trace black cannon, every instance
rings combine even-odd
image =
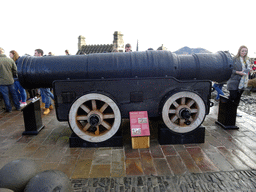
[[[226,52],[218,52],[214,54],[202,54],[184,55],[178,56],[168,51],[148,51],[144,52],[116,53],[95,54],[75,56],[33,57],[23,57],[19,60],[18,67],[18,74],[20,83],[25,88],[53,87],[55,99],[55,105],[57,117],[59,121],[68,121],[71,128],[80,138],[90,142],[101,142],[110,138],[116,133],[120,126],[122,118],[129,118],[129,111],[148,111],[149,117],[155,117],[162,116],[163,121],[170,130],[179,133],[187,133],[199,127],[208,113],[210,108],[211,81],[216,81],[221,82],[229,79],[233,66],[232,58],[230,54]]]

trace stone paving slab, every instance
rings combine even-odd
[[[150,122],[151,133],[150,148],[146,149],[132,149],[129,127],[129,121],[124,121],[123,125],[124,147],[76,148],[69,148],[69,138],[72,132],[69,127],[67,122],[60,122],[56,119],[55,110],[51,111],[49,115],[42,115],[42,119],[45,127],[37,136],[21,135],[24,130],[24,125],[22,112],[18,111],[14,111],[11,113],[0,113],[0,168],[10,161],[21,158],[26,158],[34,160],[38,163],[40,171],[54,169],[62,171],[70,178],[76,191],[171,191],[209,191],[254,191],[256,162],[256,118],[240,111],[238,112],[244,116],[237,118],[238,130],[225,130],[215,124],[217,117],[217,109],[214,105],[205,120],[203,124],[205,128],[205,143],[195,144],[165,145],[159,145],[157,138],[157,126],[155,122]],[[215,175],[230,177],[227,181],[216,180]],[[222,190],[224,186],[231,182],[232,184],[228,190]],[[239,178],[242,174],[251,175],[245,180]],[[198,178],[193,180],[188,180],[188,178]],[[127,185],[130,181],[130,187]]]

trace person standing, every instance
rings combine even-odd
[[[23,107],[27,105],[26,101],[27,97],[26,91],[25,90],[20,84],[18,80],[18,78],[19,77],[15,76],[14,77],[15,82],[14,83],[16,91],[17,94],[20,102],[20,107]],[[17,65],[18,61],[20,57],[18,53],[14,50],[12,50],[9,55],[11,59],[12,58],[15,62],[17,67]]]
[[[125,46],[125,52],[132,52],[132,49],[131,44],[127,43]]]
[[[53,108],[51,101],[51,98],[54,99],[54,97],[50,90],[50,88],[40,88],[40,89],[42,100],[44,110],[43,114],[46,115],[50,113],[50,110],[54,109]],[[43,50],[39,49],[36,49],[35,52],[34,56],[41,57],[43,56]]]
[[[4,53],[4,49],[2,48],[0,48],[0,91],[3,97],[6,109],[6,112],[11,112],[12,110],[12,106],[10,102],[9,95],[9,91],[11,95],[13,100],[14,105],[16,109],[16,110],[20,110],[20,105],[18,97],[16,93],[13,76],[16,75],[17,75],[17,67],[15,63],[12,59],[6,57],[6,56]]]
[[[217,94],[215,100],[218,102],[220,98],[220,95],[224,95],[223,91],[222,90],[224,83],[219,83],[215,82],[213,85],[213,87],[217,92]]]
[[[232,73],[230,78],[227,83],[227,89],[229,90],[230,94],[229,99],[233,102],[238,106],[240,101],[241,96],[247,86],[249,73],[251,69],[251,67],[248,56],[247,57],[248,52],[248,48],[244,45],[240,47],[237,54],[233,59],[233,64],[234,64]],[[242,115],[238,115],[236,116],[240,116]]]
[[[65,54],[68,55],[70,55],[69,50],[65,50]]]

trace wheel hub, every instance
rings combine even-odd
[[[191,113],[190,110],[189,110],[186,108],[182,108],[179,112],[180,117],[187,120],[191,117]]]
[[[100,120],[100,119],[99,115],[95,114],[92,114],[89,118],[89,123],[93,126],[97,126],[99,124]]]
[[[187,125],[190,125],[191,123],[191,121],[189,120],[191,116],[191,114],[190,110],[186,108],[182,108],[179,112],[179,114],[181,118],[185,119],[185,122],[183,122]]]

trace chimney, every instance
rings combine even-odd
[[[115,48],[120,52],[124,52],[124,47],[123,34],[119,31],[115,31],[113,35],[114,37],[113,43],[114,47]]]
[[[80,35],[78,38],[78,52],[84,44],[85,45],[86,45],[85,38],[85,37]]]

